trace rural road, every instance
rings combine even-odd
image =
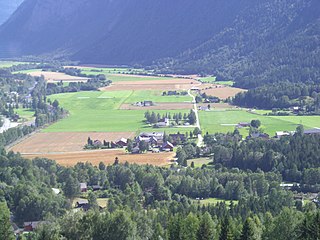
[[[188,95],[193,98],[192,102],[194,107],[193,111],[195,112],[196,118],[196,127],[198,127],[201,131],[200,121],[199,117],[197,104],[196,100],[196,96],[195,96],[191,93],[191,89],[188,90]],[[198,141],[197,146],[200,147],[203,145],[203,138],[201,134],[198,134]],[[198,86],[202,85],[201,84],[197,85]]]

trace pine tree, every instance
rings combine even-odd
[[[6,203],[4,202],[0,202],[0,239],[11,240],[15,239],[13,234],[13,230],[11,225],[10,222],[10,213]]]
[[[209,213],[207,211],[202,217],[197,235],[197,239],[200,240],[210,240],[214,239],[215,233],[214,223]]]
[[[243,226],[243,227],[240,240],[253,240],[255,239],[254,228],[254,224],[252,219],[251,218],[247,218]]]
[[[225,218],[222,223],[221,226],[221,231],[219,236],[219,240],[232,240],[233,238],[232,233],[230,227],[230,221],[229,217],[225,217]]]

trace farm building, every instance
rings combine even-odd
[[[161,119],[159,122],[154,125],[157,127],[168,127],[170,125],[170,121],[169,118],[163,118],[165,119]]]
[[[75,207],[78,208],[82,208],[89,204],[88,200],[84,199],[79,199],[76,203]]]
[[[304,134],[308,135],[315,134],[320,134],[320,129],[319,128],[315,128],[313,129],[306,130],[305,129]]]
[[[153,102],[151,101],[144,101],[143,104],[145,107],[152,106],[153,106]]]
[[[276,131],[276,136],[275,137],[279,139],[282,137],[286,136],[290,136],[294,134],[293,133],[286,131],[278,131],[277,133]]]
[[[168,141],[167,141],[165,142],[164,142],[161,148],[163,151],[168,151],[166,152],[170,151],[173,151],[174,147],[173,144]]]
[[[32,222],[24,222],[24,231],[28,232],[32,232],[32,231],[36,230],[39,225],[44,223],[46,222],[40,221],[34,221]]]
[[[123,147],[122,148],[127,146],[128,139],[124,138],[122,138],[116,142],[116,146],[117,144],[119,147]]]
[[[80,192],[87,192],[87,183],[80,183]]]

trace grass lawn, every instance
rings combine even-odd
[[[151,77],[146,76],[132,75],[125,76],[127,75],[107,75],[107,79],[111,80],[112,82],[116,82],[133,81],[149,81],[166,80],[171,79],[173,78],[163,77],[157,77],[149,76]]]
[[[162,96],[162,92],[156,91],[146,90],[144,91],[132,91],[131,95],[125,100],[125,103],[135,103],[140,101],[149,100],[155,102],[155,103],[160,102],[168,102],[172,103],[177,102],[189,102],[189,104],[192,100],[192,99],[189,95],[181,96]]]
[[[262,124],[262,129],[271,136],[274,136],[276,131],[294,131],[299,124],[303,124],[306,129],[316,127],[320,127],[320,116],[266,116],[253,114],[242,110],[230,110],[228,111],[214,111],[208,112],[200,111],[199,114],[201,125],[203,132],[207,132],[211,133],[220,132],[226,133],[227,132],[231,132],[236,128],[231,124],[236,124],[240,122],[249,122],[254,119],[259,119]],[[248,129],[240,129],[240,131],[244,136],[248,135]]]
[[[212,163],[212,159],[208,158],[199,158],[197,159],[193,159],[186,161],[188,162],[188,166],[191,166],[191,163],[194,162],[195,168],[201,168],[203,164],[204,164],[208,165],[211,161]]]
[[[49,97],[52,101],[57,99],[62,107],[68,110],[70,114],[67,118],[61,120],[45,129],[44,132],[84,132],[93,131],[116,132],[128,131],[132,132],[155,131],[171,133],[175,133],[179,131],[184,134],[187,131],[193,130],[193,128],[164,128],[158,129],[147,126],[144,122],[144,116],[145,110],[117,110],[120,106],[132,93],[132,91],[118,91],[116,92],[86,92],[68,93],[52,95]],[[172,114],[178,112],[177,110],[171,111],[160,110],[155,112],[162,114],[167,112]]]
[[[206,77],[200,78],[201,81],[207,83],[212,83],[224,85],[233,86],[234,82],[232,81],[216,81],[216,77],[212,76],[210,77]]]
[[[20,109],[15,109],[15,112],[22,118],[27,121],[29,121],[33,119],[34,117],[35,112],[33,110],[29,109],[19,108]]]
[[[9,61],[0,61],[0,68],[6,68],[11,67],[17,65],[24,64],[28,64],[27,62],[23,62]]]
[[[215,198],[210,198],[206,199],[200,200],[195,200],[196,204],[198,202],[200,202],[200,205],[206,205],[213,204],[215,205],[221,202],[223,202],[228,206],[230,206],[232,201],[228,200],[221,199]],[[238,201],[234,200],[233,202],[235,205],[238,204]]]

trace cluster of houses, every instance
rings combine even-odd
[[[134,147],[131,152],[135,154],[140,153],[139,144],[139,143],[143,141],[149,145],[149,149],[148,150],[153,152],[156,153],[162,151],[168,152],[173,151],[174,147],[175,146],[185,141],[186,141],[186,136],[183,134],[178,134],[180,133],[174,134],[169,134],[168,136],[169,142],[167,139],[163,139],[165,138],[165,134],[160,132],[154,132],[150,133],[142,133],[134,139]]]

